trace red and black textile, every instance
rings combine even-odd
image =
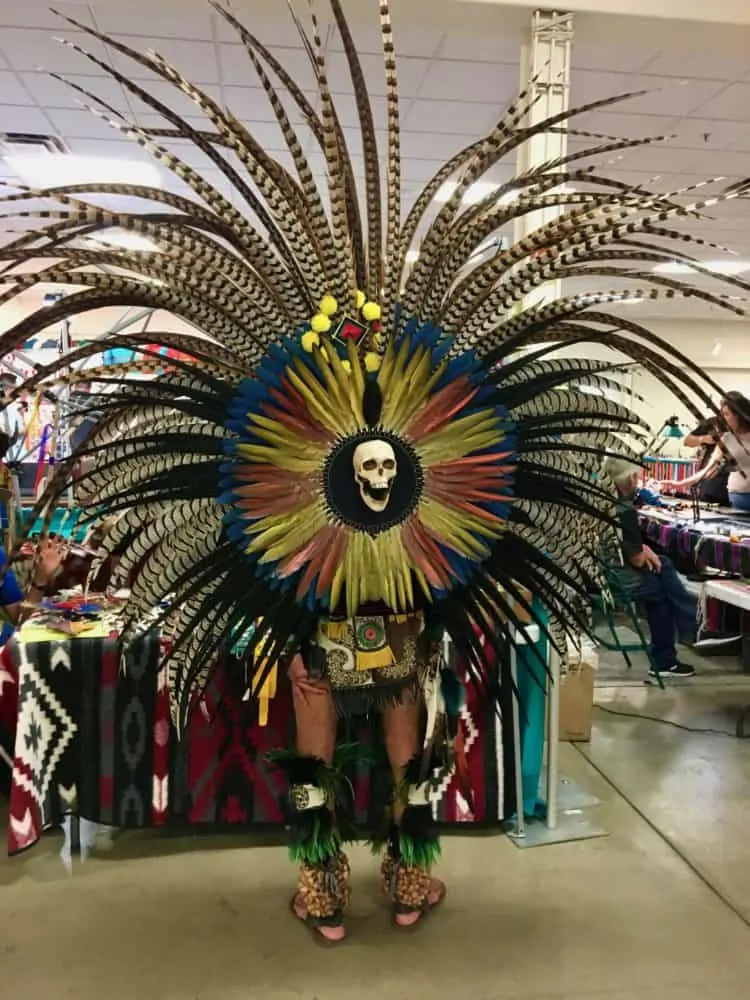
[[[267,726],[259,726],[257,704],[244,700],[231,681],[236,671],[219,668],[181,741],[172,725],[163,671],[155,670],[162,646],[158,635],[150,634],[130,648],[126,674],[121,673],[118,647],[115,638],[9,644],[2,657],[3,687],[0,708],[8,748],[13,757],[8,846],[11,855],[33,845],[44,830],[71,814],[108,826],[134,828],[187,824],[216,829],[270,829],[283,825],[283,778],[266,760],[267,751],[289,745],[294,733],[291,699],[284,686],[272,703]],[[436,819],[449,825],[468,823],[498,825],[513,808],[512,734],[491,708],[470,696],[461,716],[460,737],[474,788],[471,805],[457,790],[453,778],[436,795]],[[387,768],[377,767],[376,747],[383,747],[376,720],[342,721],[341,740],[359,743],[364,751],[353,778],[357,823],[364,832],[379,827],[390,791]]]

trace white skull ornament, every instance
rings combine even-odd
[[[354,449],[353,462],[355,477],[363,501],[368,508],[376,512],[383,512],[389,503],[393,482],[397,473],[397,464],[395,452],[390,443],[379,439],[364,441]]]

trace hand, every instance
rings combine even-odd
[[[38,546],[34,566],[33,583],[38,584],[42,587],[47,587],[57,574],[67,554],[68,546],[63,539],[53,536],[43,540]]]
[[[659,556],[652,550],[648,546],[644,546],[645,567],[649,572],[660,573],[661,569],[661,562]]]

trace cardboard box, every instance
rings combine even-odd
[[[569,645],[567,661],[560,682],[560,741],[571,742],[588,742],[591,736],[595,673],[598,666],[598,654],[595,648],[585,641],[580,651]]]

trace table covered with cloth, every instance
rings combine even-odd
[[[639,511],[639,521],[645,540],[673,559],[679,569],[688,572],[723,574],[750,579],[750,519],[739,517],[731,511],[703,510],[697,520],[692,510],[669,511],[652,508],[645,508]],[[711,632],[735,633],[739,631],[747,635],[750,631],[750,615],[735,603],[729,603],[703,589],[701,605],[702,625]]]
[[[689,562],[698,571],[710,569],[750,578],[750,518],[743,518],[731,512],[704,511],[696,522],[692,510],[666,510],[659,508],[644,508],[639,511],[639,520],[645,539],[658,547],[677,562]]]
[[[284,683],[271,703],[266,725],[260,725],[257,705],[244,699],[243,673],[234,660],[226,659],[218,669],[181,740],[171,725],[165,673],[157,668],[162,643],[157,633],[149,633],[128,651],[126,669],[122,672],[117,634],[58,637],[30,625],[7,645],[0,656],[0,737],[12,762],[8,839],[9,854],[31,847],[45,830],[72,815],[106,826],[130,828],[190,824],[213,829],[267,829],[283,826],[284,781],[266,760],[266,752],[293,741],[291,693]],[[460,735],[473,783],[473,802],[467,802],[450,779],[435,793],[435,813],[442,823],[496,825],[514,812],[513,748],[509,689],[505,726],[492,710],[478,709],[470,694],[462,716]],[[367,831],[380,824],[389,788],[386,769],[374,753],[364,754],[351,775],[359,825]],[[344,737],[366,750],[382,744],[377,734],[378,718],[360,720]]]

